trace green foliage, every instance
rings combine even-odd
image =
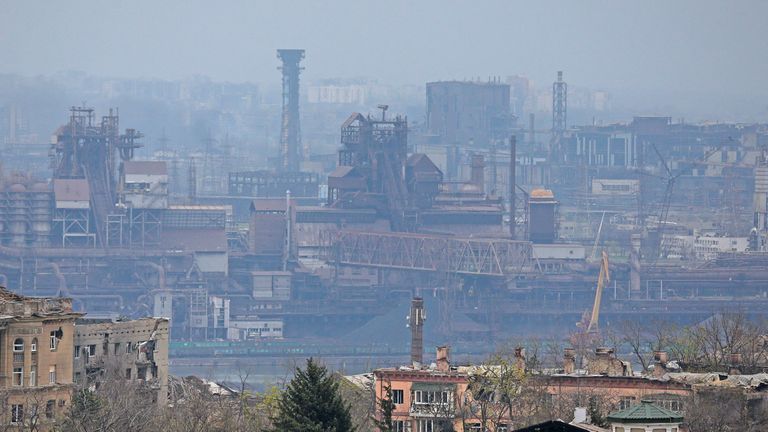
[[[377,401],[379,411],[381,414],[381,418],[373,421],[380,432],[393,432],[393,422],[392,415],[395,409],[395,405],[392,399],[392,394],[391,385],[388,384],[384,386],[385,398]]]
[[[65,422],[65,430],[88,430],[91,426],[95,426],[99,424],[99,420],[104,409],[104,402],[93,392],[87,389],[82,389],[74,392],[70,408],[70,412]]]
[[[355,429],[352,424],[350,409],[344,402],[339,392],[339,384],[328,373],[327,369],[310,358],[304,370],[297,368],[295,375],[279,399],[277,415],[273,419],[273,432],[353,432]]]
[[[599,402],[596,397],[590,397],[587,412],[590,420],[592,424],[601,427],[609,427],[607,420],[600,407]]]

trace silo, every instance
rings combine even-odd
[[[32,241],[32,245],[38,247],[43,247],[48,246],[51,232],[52,216],[52,193],[48,185],[43,182],[37,182],[31,186],[29,195],[30,201],[30,214]]]
[[[557,237],[557,203],[551,190],[543,189],[535,189],[531,191],[528,202],[529,234],[529,240],[534,243],[542,243],[544,244],[553,243]]]

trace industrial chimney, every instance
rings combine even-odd
[[[450,348],[447,346],[439,346],[436,350],[436,367],[437,371],[442,372],[450,372],[450,367],[449,354]]]
[[[573,374],[575,371],[575,349],[571,348],[565,348],[564,353],[564,362],[563,366],[564,370],[564,374]]]
[[[281,146],[281,171],[294,172],[299,171],[301,156],[300,152],[301,146],[299,103],[299,74],[304,69],[300,65],[301,60],[304,59],[305,53],[304,49],[279,49],[276,56],[283,62],[279,68],[282,72],[282,103]]]
[[[424,309],[423,300],[421,297],[414,297],[412,300],[409,318],[409,324],[411,331],[411,361],[414,368],[420,368],[423,361],[423,327],[426,317]]]

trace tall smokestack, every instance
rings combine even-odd
[[[509,226],[511,239],[515,239],[516,235],[515,231],[516,225],[516,221],[515,217],[516,211],[516,169],[516,136],[510,136],[510,166],[509,179],[510,221]]]
[[[298,65],[304,57],[306,51],[299,49],[278,49],[277,56],[282,62],[282,66],[278,68],[282,71],[282,110],[281,141],[281,167],[283,171],[294,172],[298,171],[301,157],[300,153],[301,145],[299,110],[299,74],[304,69]]]
[[[411,362],[414,367],[420,367],[423,362],[423,327],[426,317],[423,304],[423,299],[419,297],[412,298],[412,300],[409,318],[409,323],[411,330]]]

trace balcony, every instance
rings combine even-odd
[[[455,410],[453,404],[450,402],[441,402],[439,403],[412,403],[409,412],[409,416],[416,418],[455,418]]]
[[[409,409],[409,413],[412,417],[419,418],[453,418],[455,415],[454,396],[455,388],[451,386],[433,385],[426,385],[419,383],[414,385],[411,395],[411,404]]]

